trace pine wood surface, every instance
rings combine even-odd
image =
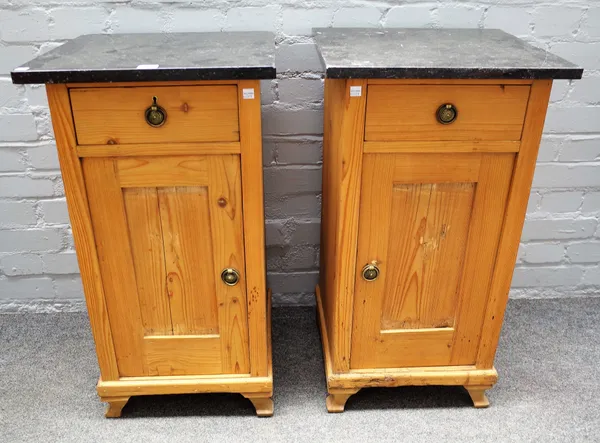
[[[237,90],[236,85],[219,85],[215,86],[141,86],[133,88],[81,88],[69,90],[78,145],[103,145],[110,141],[120,144],[137,143],[214,142],[239,141]],[[162,127],[152,127],[145,121],[145,111],[153,104],[153,97],[157,97],[157,104],[166,111],[166,120]]]

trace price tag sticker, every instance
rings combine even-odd
[[[255,97],[255,95],[254,88],[243,88],[243,99],[254,99]]]
[[[360,86],[351,86],[350,89],[350,97],[360,97],[362,94],[362,87]]]

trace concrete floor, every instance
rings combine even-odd
[[[250,403],[239,395],[221,394],[138,397],[130,400],[120,419],[106,420],[94,389],[98,373],[88,322],[85,314],[0,314],[0,442],[237,442],[241,441],[390,442],[570,442],[600,442],[600,298],[552,300],[514,300],[510,302],[496,363],[501,380],[489,393],[490,409],[474,409],[465,391],[459,387],[417,387],[386,389],[366,389],[351,397],[343,414],[327,414],[325,406],[325,384],[320,346],[313,308],[277,308],[273,314],[273,333],[275,392],[275,415],[271,418],[257,418]]]

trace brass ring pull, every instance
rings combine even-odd
[[[238,271],[236,269],[232,268],[226,268],[222,271],[221,276],[221,278],[224,283],[229,286],[234,286],[238,283],[240,279],[240,275]]]
[[[165,122],[167,117],[166,111],[162,107],[157,105],[158,98],[154,95],[152,104],[145,112],[145,117],[146,121],[150,126],[154,127],[158,127],[162,126]]]
[[[372,281],[376,280],[379,276],[380,274],[380,270],[376,265],[372,264],[368,264],[363,267],[362,272],[362,276],[365,281]]]
[[[446,125],[451,123],[455,121],[457,117],[457,109],[453,104],[447,103],[440,106],[436,112],[436,116],[439,123]]]

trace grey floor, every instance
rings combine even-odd
[[[600,441],[600,298],[559,300],[510,301],[496,364],[501,380],[488,394],[492,405],[487,409],[474,409],[465,391],[458,387],[418,387],[387,389],[366,389],[351,397],[344,414],[327,414],[325,407],[325,385],[319,339],[313,308],[278,308],[273,312],[273,332],[275,391],[275,415],[271,418],[256,418],[249,402],[238,395],[222,394],[139,397],[130,400],[121,419],[103,419],[103,406],[96,396],[94,387],[98,374],[87,318],[82,314],[0,315],[0,442],[199,442],[238,441],[399,442],[423,441],[428,442],[530,442]]]

